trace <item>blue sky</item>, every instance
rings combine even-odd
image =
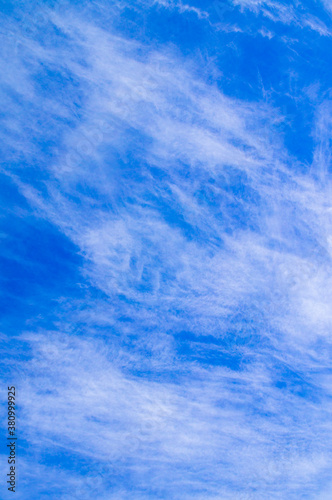
[[[292,499],[328,500],[332,498],[332,379],[331,358],[332,298],[331,69],[332,1],[282,2],[271,0],[242,0],[223,2],[157,0],[6,2],[1,5],[1,198],[1,357],[2,397],[5,402],[7,385],[17,386],[19,453],[16,499],[190,500],[243,500]],[[1,498],[11,498],[3,479]],[[2,412],[2,432],[6,433],[6,408]],[[3,446],[0,456],[5,471],[7,456]]]

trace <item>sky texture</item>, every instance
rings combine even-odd
[[[332,91],[332,1],[217,0],[5,1],[0,5],[0,136],[1,150],[0,191],[1,395],[5,403],[8,386],[17,386],[18,444],[17,493],[6,491],[7,449],[1,448],[2,473],[0,498],[20,500],[300,500],[332,500],[332,181],[331,177]],[[6,435],[6,405],[1,410],[1,427]]]

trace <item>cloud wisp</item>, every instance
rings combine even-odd
[[[58,296],[54,302],[56,319],[32,329],[27,326],[18,338],[23,355],[17,359],[24,434],[27,445],[22,456],[22,489],[19,498],[28,498],[33,484],[36,498],[160,498],[203,499],[329,498],[332,436],[330,430],[331,288],[330,105],[326,95],[315,103],[312,157],[305,163],[289,150],[283,128],[286,118],[270,99],[248,99],[222,91],[221,85],[206,78],[196,51],[189,56],[173,44],[151,38],[150,43],[131,37],[132,17],[143,8],[139,1],[131,7],[121,1],[108,9],[114,24],[106,29],[101,14],[107,6],[97,2],[79,13],[76,6],[64,2],[61,9],[46,8],[31,37],[14,18],[9,22],[17,41],[2,55],[9,69],[2,79],[6,102],[0,136],[5,139],[3,176],[16,187],[23,208],[15,210],[15,218],[31,217],[37,227],[46,222],[68,240],[80,258],[79,280],[71,297]],[[163,6],[181,16],[195,15],[195,22],[211,27],[198,6],[160,2],[149,7],[149,15],[161,16]],[[278,22],[290,25],[291,6],[278,11]],[[306,86],[300,97],[315,100],[314,87]],[[242,9],[253,9],[258,2],[242,2]],[[128,22],[124,29],[115,11]],[[44,484],[35,485],[39,474],[45,478]],[[263,2],[273,10],[277,4]],[[221,67],[223,76],[231,68]]]

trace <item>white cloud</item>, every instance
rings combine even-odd
[[[266,105],[232,99],[197,77],[196,60],[185,61],[175,49],[147,48],[68,13],[51,17],[63,39],[56,49],[30,39],[15,59],[16,67],[5,82],[21,96],[22,115],[8,123],[7,152],[12,151],[12,160],[23,159],[36,176],[36,182],[28,182],[15,164],[10,175],[30,203],[34,214],[55,224],[77,247],[82,257],[85,286],[91,285],[104,294],[103,298],[75,302],[71,311],[63,314],[57,331],[24,336],[34,347],[31,361],[22,363],[21,402],[27,439],[37,448],[40,441],[47,450],[62,449],[132,475],[128,485],[117,481],[109,497],[104,482],[100,487],[105,498],[127,498],[134,483],[140,499],[146,490],[166,492],[171,499],[181,490],[181,498],[298,498],[304,487],[314,496],[330,465],[330,411],[325,392],[330,380],[319,373],[327,358],[320,344],[329,350],[331,325],[330,268],[331,223],[328,186],[311,176],[296,173],[297,164],[277,136],[278,112]],[[46,67],[68,76],[68,90],[75,83],[77,103],[56,93],[46,99],[36,81]],[[329,106],[325,104],[317,111],[316,151],[312,170],[328,170]],[[48,157],[38,148],[39,141],[52,135],[58,145]],[[85,338],[66,335],[73,317],[83,323]],[[238,370],[226,367],[225,356],[231,356]],[[280,11],[287,23],[290,9]],[[104,337],[97,336],[100,326],[106,329]],[[43,126],[46,114],[50,129]],[[36,151],[42,164],[36,162]]]
[[[274,22],[280,22],[287,25],[294,24],[300,28],[309,28],[323,36],[331,36],[331,31],[322,20],[311,14],[310,12],[303,3],[294,2],[284,3],[272,0],[234,0],[233,2],[235,6],[239,6],[242,12],[248,10],[257,14],[263,14],[265,17]]]

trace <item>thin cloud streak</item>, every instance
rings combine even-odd
[[[11,168],[4,170],[27,201],[35,220],[47,220],[72,242],[82,259],[81,274],[86,298],[73,297],[70,305],[57,304],[58,323],[52,328],[26,332],[20,337],[30,355],[20,362],[21,407],[26,439],[38,454],[71,454],[95,471],[97,486],[91,484],[86,465],[71,475],[61,471],[62,488],[51,494],[55,498],[80,497],[97,491],[99,498],[176,498],[216,498],[299,498],[305,489],[313,499],[327,483],[331,462],[330,402],[331,240],[329,165],[330,108],[327,102],[317,106],[314,134],[315,148],[311,169],[306,170],[288,150],[278,130],[283,118],[273,105],[227,96],[216,86],[198,77],[199,65],[195,58],[185,58],[173,47],[149,47],[118,32],[109,32],[70,11],[50,15],[50,34],[58,33],[58,46],[32,38],[15,57],[15,69],[4,83],[21,98],[8,100],[15,114],[4,125],[5,153]],[[59,481],[55,464],[36,468],[45,474],[49,485]],[[53,88],[46,90],[39,82],[51,72]],[[67,94],[56,80],[57,74],[66,80]],[[42,485],[36,494],[43,498]],[[28,489],[31,483],[24,472]]]

